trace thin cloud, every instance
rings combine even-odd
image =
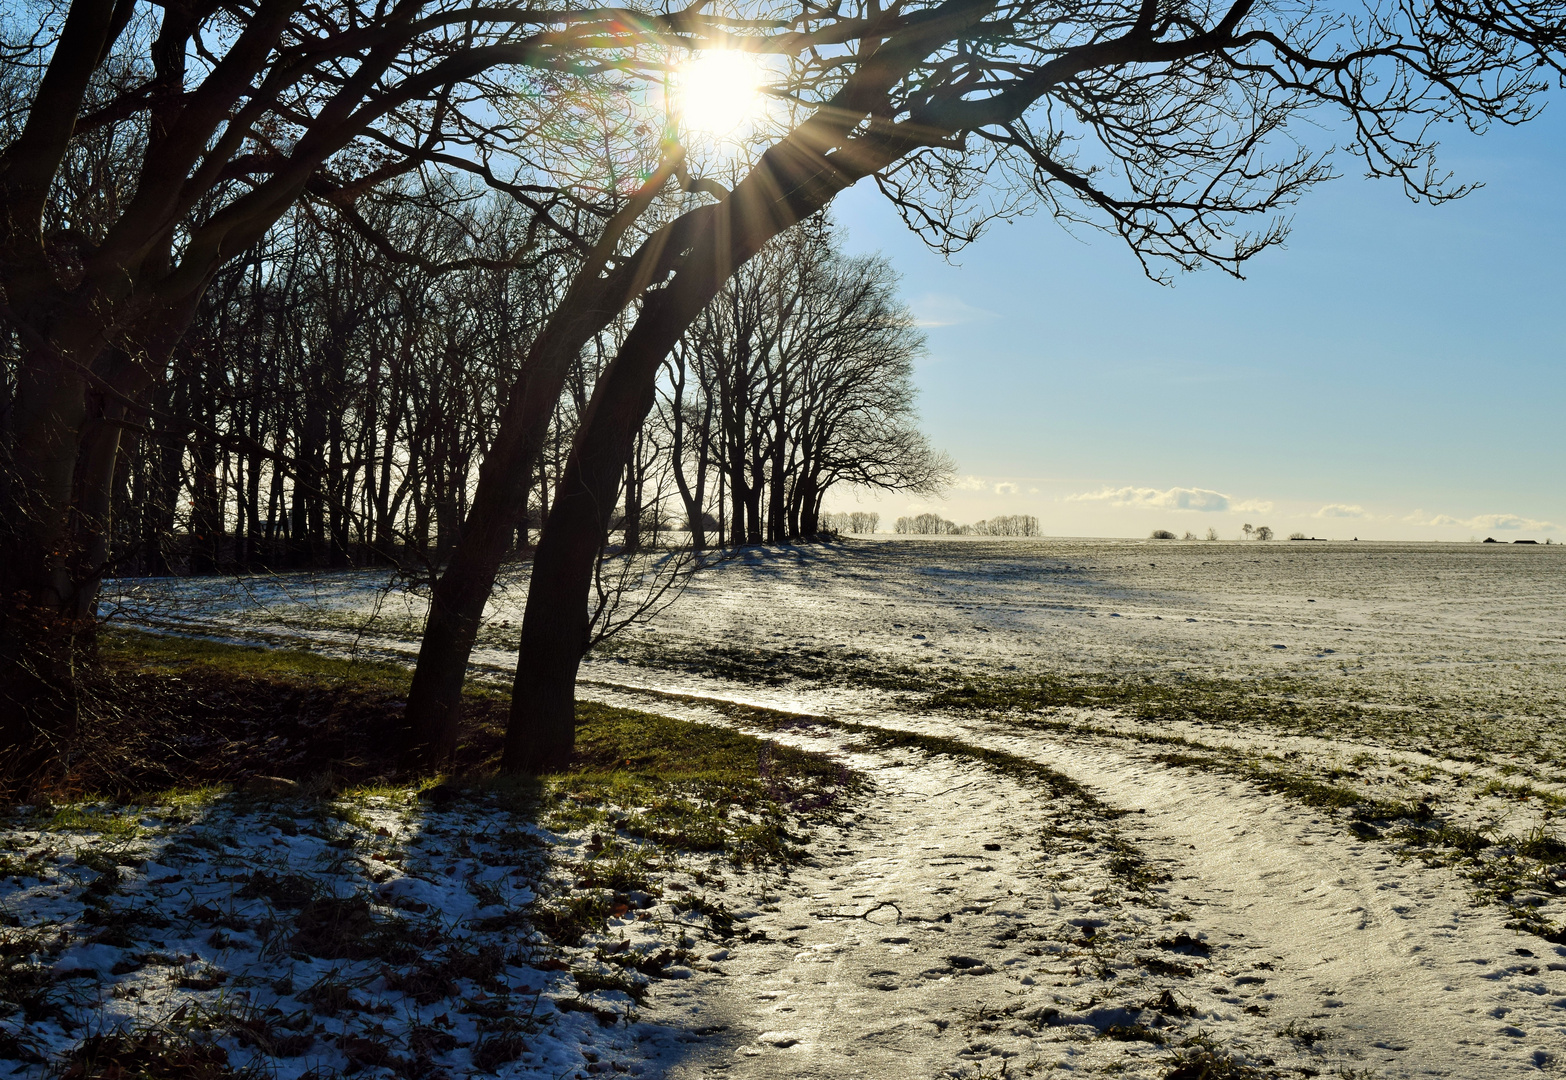
[[[1014,495],[1018,493],[1019,489],[1017,484],[1010,482],[1003,482],[995,484],[994,491],[995,495]]]
[[[995,317],[995,313],[969,304],[955,295],[938,293],[927,293],[915,299],[911,305],[914,325],[923,328],[936,328],[958,325]]]
[[[959,478],[953,485],[956,490],[977,491],[988,490],[989,483],[982,477],[970,475]]]
[[[1068,501],[1102,501],[1118,507],[1183,510],[1209,513],[1234,511],[1266,513],[1272,511],[1273,503],[1269,501],[1236,499],[1223,493],[1209,489],[1178,487],[1163,490],[1150,488],[1125,486],[1118,488],[1106,488],[1100,491],[1067,496]]]
[[[1328,518],[1339,519],[1364,519],[1372,516],[1362,507],[1358,505],[1336,503],[1323,506],[1311,516],[1320,519]]]
[[[1459,518],[1444,514],[1428,516],[1420,509],[1404,518],[1405,522],[1417,525],[1433,527],[1459,527],[1479,531],[1555,531],[1558,526],[1551,522],[1532,519],[1513,514],[1482,514],[1467,518]]]

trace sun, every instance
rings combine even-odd
[[[684,64],[677,71],[674,82],[674,101],[683,125],[688,130],[714,136],[728,135],[758,112],[760,93],[760,68],[753,54],[728,50],[716,50],[703,53]]]

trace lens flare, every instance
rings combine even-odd
[[[735,51],[708,51],[682,65],[677,73],[674,86],[676,106],[684,126],[689,130],[716,136],[728,135],[759,111],[760,68],[752,54]]]

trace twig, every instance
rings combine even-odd
[[[886,907],[892,907],[897,913],[897,921],[893,925],[900,925],[903,914],[898,904],[891,901],[883,901],[873,906],[862,913],[854,914],[843,914],[828,912],[812,912],[811,915],[819,919],[862,919],[868,921],[871,914]]]

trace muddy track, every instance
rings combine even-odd
[[[1115,826],[1167,880],[1127,907],[1143,930],[1172,914],[1187,915],[1213,952],[1181,978],[1157,980],[1197,1007],[1196,1024],[1262,1075],[1311,1075],[1311,1070],[1392,1077],[1496,1077],[1553,1071],[1566,1043],[1566,950],[1503,928],[1504,912],[1476,905],[1455,873],[1400,860],[1380,843],[1355,840],[1333,814],[1299,806],[1234,778],[1163,765],[1124,741],[1055,739],[938,715],[835,712],[834,719],[950,737],[1047,765],[1127,814]],[[877,783],[862,820],[835,837],[762,922],[793,941],[737,952],[727,978],[684,988],[680,1003],[723,1029],[675,1075],[931,1075],[954,1070],[984,1075],[987,1061],[1081,1067],[1085,1051],[1100,1068],[1108,1014],[1067,1034],[1003,1017],[999,1026],[974,1017],[1024,1001],[1026,1009],[1061,1008],[1071,997],[1131,1001],[1111,980],[1059,980],[1062,969],[994,944],[1000,925],[1060,941],[1062,880],[1073,868],[1041,850],[1037,838],[1073,828],[1025,785],[983,766],[919,754],[864,754],[855,760]],[[589,696],[715,722],[733,722],[697,701],[598,684]],[[818,917],[824,906],[849,913],[890,901],[914,921],[915,931],[872,925],[892,908],[857,921]],[[1110,1057],[1129,1075],[1163,1076],[1169,1056],[1117,1045]],[[930,955],[988,955],[999,948],[992,972],[968,978],[953,969],[931,976]],[[931,930],[932,888],[948,889],[964,919]],[[1156,936],[1149,931],[1120,951],[1128,957]],[[820,746],[821,733],[785,737]],[[983,842],[1002,843],[1002,852],[984,853]]]

